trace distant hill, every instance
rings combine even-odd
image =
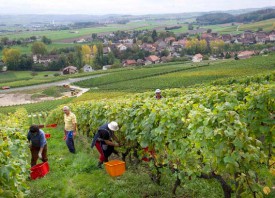
[[[196,21],[200,24],[207,25],[211,25],[227,23],[236,22],[246,23],[251,22],[255,22],[270,19],[275,18],[275,9],[263,9],[265,10],[260,10],[234,16],[234,15],[226,13],[215,13],[207,14],[197,17]]]
[[[219,24],[230,23],[234,21],[235,21],[235,16],[227,13],[210,13],[212,14],[207,14],[197,17],[197,19],[196,19],[199,24]]]
[[[11,25],[18,24],[22,25],[35,24],[47,24],[51,23],[60,24],[69,24],[79,22],[84,22],[107,23],[128,20],[165,20],[170,19],[181,20],[185,19],[196,18],[201,19],[202,22],[206,24],[211,24],[212,20],[214,20],[215,24],[224,23],[224,21],[233,21],[233,17],[239,17],[238,21],[239,20],[244,20],[253,18],[254,15],[261,15],[261,11],[264,16],[263,18],[267,19],[271,17],[270,15],[273,14],[275,7],[271,7],[267,8],[251,8],[235,10],[220,11],[200,12],[177,13],[163,14],[156,14],[134,15],[111,14],[105,15],[97,15],[77,14],[69,15],[55,14],[41,15],[37,14],[15,15],[16,14],[4,15],[0,14],[0,21],[2,25]],[[263,20],[262,18],[257,20]],[[267,12],[264,11],[267,10]]]
[[[255,22],[269,19],[274,18],[275,18],[275,9],[264,9],[266,10],[261,10],[244,14],[243,14],[236,16],[236,21],[239,22],[253,22],[251,21]]]

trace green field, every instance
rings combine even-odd
[[[212,32],[218,32],[220,34],[233,34],[240,33],[242,32],[237,32],[237,25],[226,24],[222,24],[220,25],[216,25],[202,26],[202,28],[208,29],[212,29]]]
[[[212,25],[204,26],[200,26],[200,28],[211,29],[213,33],[214,32],[218,32],[220,34],[232,34],[241,33],[236,31],[237,30],[237,26],[235,25],[231,26],[231,24],[227,25],[229,24],[224,24],[220,25]],[[188,32],[188,25],[184,24],[181,24],[182,28],[173,30],[170,30],[176,34],[178,34]],[[198,28],[196,27],[198,26],[194,26],[194,29]]]
[[[4,86],[3,84],[5,84],[9,82],[12,82],[24,80],[29,80],[33,79],[33,80],[37,79],[46,78],[43,76],[48,75],[50,79],[52,75],[53,78],[53,74],[57,72],[51,71],[40,72],[36,72],[37,74],[36,76],[32,76],[31,73],[33,72],[29,71],[7,71],[9,72],[1,73],[0,74],[0,84],[2,84]]]
[[[266,20],[262,21],[249,24],[245,24],[240,26],[239,30],[243,30],[241,31],[248,30],[257,31],[258,29],[259,28],[263,28],[264,31],[270,31],[275,30],[275,19],[268,19],[270,20]]]
[[[78,38],[82,36],[92,35],[92,33],[104,33],[113,32],[119,30],[134,30],[134,29],[138,30],[151,29],[155,28],[159,26],[171,25],[176,23],[176,21],[171,20],[173,21],[167,20],[169,21],[163,21],[159,22],[153,21],[136,21],[125,24],[113,24],[101,27],[85,28],[79,29],[75,29],[72,31],[78,31],[78,33],[70,33],[70,30],[50,31],[35,31],[23,32],[13,33],[1,34],[0,39],[5,36],[11,39],[26,38],[32,36],[46,36],[54,41],[61,41],[59,40]]]
[[[80,73],[68,75],[55,76],[53,75],[60,72],[54,71],[38,72],[34,72],[38,74],[39,75],[33,76],[32,76],[30,71],[21,71],[17,72],[11,71],[0,73],[0,87],[5,86],[10,86],[11,88],[28,86],[42,84],[46,83],[55,82],[68,79],[69,78],[77,78],[91,76],[100,74],[104,74],[121,71],[121,69],[117,69],[119,70],[110,70],[106,71],[100,70],[93,72],[84,73]],[[44,75],[49,75],[47,76]]]
[[[254,22],[249,24],[243,24],[239,26],[238,24],[232,24],[234,25],[228,24],[220,24],[214,25],[200,26],[200,28],[211,29],[212,29],[212,32],[217,32],[220,34],[237,34],[241,33],[245,30],[249,30],[256,31],[259,29],[257,28],[263,28],[263,31],[270,31],[275,30],[275,19],[271,19],[262,21],[258,22]],[[170,30],[173,32],[177,34],[183,33],[188,31],[188,25],[184,24],[180,24],[182,25],[182,28],[174,30]],[[198,26],[194,26],[194,29],[198,28],[196,27]],[[239,28],[237,32],[238,25],[239,27]]]

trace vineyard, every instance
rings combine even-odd
[[[85,136],[92,137],[99,125],[111,120],[115,120],[122,126],[118,136],[123,145],[120,149],[123,159],[130,163],[135,157],[139,162],[144,155],[143,148],[148,148],[153,152],[150,156],[150,177],[155,183],[161,184],[162,175],[173,174],[174,179],[174,186],[171,190],[175,195],[178,187],[182,186],[191,181],[197,179],[216,180],[222,189],[224,197],[262,197],[269,194],[275,181],[274,174],[275,170],[274,163],[274,138],[275,130],[274,126],[275,108],[275,73],[255,78],[249,78],[239,82],[225,81],[221,85],[203,86],[182,90],[178,89],[170,90],[165,90],[165,98],[159,101],[153,100],[153,96],[149,92],[121,99],[98,102],[88,102],[71,105],[73,112],[77,114],[79,131]],[[58,109],[52,112],[47,120],[50,123],[54,121],[62,122],[62,112]]]
[[[27,162],[28,155],[27,154],[27,146],[26,135],[27,125],[28,119],[26,110],[22,109],[18,109],[15,113],[7,117],[0,114],[0,160],[1,164],[0,169],[0,197],[22,197],[28,193],[28,186],[26,180],[29,174],[28,170],[30,167]]]
[[[110,71],[109,75],[80,82],[79,85],[100,88],[91,91],[78,98],[69,98],[32,104],[4,107],[0,107],[0,145],[1,153],[0,162],[6,166],[0,166],[0,197],[21,197],[26,194],[30,197],[140,197],[220,197],[274,197],[275,171],[275,120],[275,78],[274,67],[275,55],[270,55],[266,57],[254,57],[248,60],[218,62],[207,64],[169,64],[133,69],[123,69]],[[52,134],[49,142],[49,158],[51,169],[50,175],[36,182],[26,181],[29,174],[28,157],[26,141],[27,128],[32,124],[44,125],[56,123],[63,127],[63,113],[59,106],[68,104],[78,119],[79,136],[76,142],[78,154],[74,156],[67,155],[66,144],[62,141],[63,135],[63,128],[51,129],[45,127],[45,132]],[[97,153],[90,149],[90,141],[99,126],[111,120],[116,120],[120,126],[120,130],[117,134],[122,145],[119,150],[122,159],[126,161],[128,169],[122,178],[112,181],[104,172],[96,169]],[[163,99],[155,101],[152,88],[171,88],[162,91]],[[147,90],[151,92],[132,94],[133,91],[142,92]],[[104,188],[106,183],[113,185],[108,189]],[[176,87],[188,87],[183,90]],[[254,75],[260,73],[265,75]],[[147,159],[148,163],[142,160]],[[140,189],[135,188],[140,185]]]
[[[271,54],[267,57],[258,56],[247,60],[232,61],[221,61],[208,63],[192,64],[188,63],[182,64],[173,64],[149,68],[145,68],[123,71],[100,77],[75,83],[77,85],[81,87],[97,87],[101,91],[108,91],[141,92],[147,91],[158,88],[164,89],[185,87],[203,83],[209,83],[215,80],[221,79],[241,77],[263,73],[268,73],[274,70],[275,54]]]
[[[74,83],[77,85],[83,87],[95,87],[103,85],[106,85],[119,82],[123,82],[131,80],[147,78],[147,77],[158,76],[170,73],[173,73],[194,68],[206,66],[208,65],[204,63],[197,64],[193,64],[195,65],[189,63],[187,64],[171,63],[169,64],[161,65],[150,67],[145,67],[129,69],[124,71],[118,72],[111,75],[104,76],[97,78],[86,80],[80,82]]]

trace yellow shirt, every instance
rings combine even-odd
[[[68,131],[73,131],[75,130],[73,125],[77,123],[76,117],[74,113],[70,112],[71,113],[67,116],[68,115],[64,114],[65,130]]]

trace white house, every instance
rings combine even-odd
[[[269,35],[269,37],[270,41],[274,42],[275,40],[275,34],[273,34]]]
[[[203,56],[200,54],[196,54],[194,57],[193,55],[192,62],[201,62],[203,60]]]
[[[78,39],[77,43],[85,43],[87,41],[83,38],[79,40]]]
[[[102,67],[102,70],[107,70],[111,68],[111,65],[106,65]]]
[[[123,51],[127,50],[127,47],[125,45],[121,44],[120,43],[117,47],[117,49],[121,50],[119,51]]]
[[[0,72],[6,72],[7,71],[7,67],[1,60],[0,62]]]
[[[92,67],[93,66],[91,66],[87,64],[83,67],[83,71],[86,72],[90,72],[94,71]]]
[[[7,70],[7,66],[3,66],[2,69],[3,72],[6,72]]]

